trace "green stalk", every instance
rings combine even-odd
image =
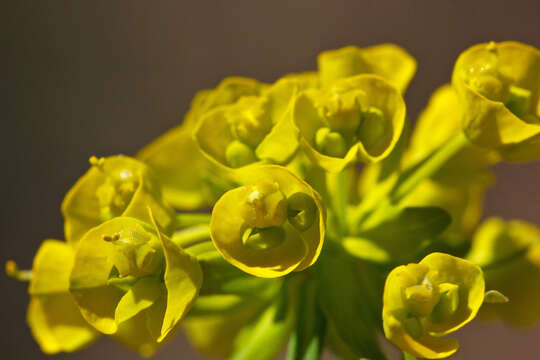
[[[470,143],[463,132],[458,132],[460,133],[436,152],[428,159],[414,172],[403,179],[399,179],[390,196],[392,203],[397,203],[408,194],[422,181],[431,176],[443,166],[458,152]]]
[[[177,229],[184,228],[196,225],[203,224],[210,224],[211,214],[205,213],[180,213],[176,215],[176,220],[175,225]]]
[[[346,235],[348,233],[347,218],[346,220],[347,213],[347,209],[350,186],[350,179],[352,168],[349,167],[336,174],[327,173],[327,186],[330,200],[330,204],[336,225],[338,226],[339,232],[342,236]]]
[[[194,245],[202,242],[209,241],[210,237],[210,229],[209,225],[195,225],[175,232],[172,236],[171,239],[175,244],[182,248],[187,248]]]

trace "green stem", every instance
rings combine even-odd
[[[336,174],[327,174],[327,186],[329,194],[332,211],[335,218],[335,222],[339,229],[339,234],[344,235],[348,234],[347,218],[346,220],[348,200],[350,187],[350,179],[352,168],[347,168]]]
[[[196,225],[203,224],[210,224],[211,214],[203,213],[180,213],[176,215],[176,220],[175,224],[177,229],[184,228]]]
[[[406,169],[402,170],[397,179],[393,179],[390,177],[373,188],[365,199],[363,199],[359,206],[351,212],[351,222],[353,225],[353,233],[358,232],[364,222],[369,218],[378,217],[405,197],[420,183],[433,175],[453,157],[458,152],[470,143],[462,131],[453,138],[422,163],[413,166]]]
[[[391,199],[392,203],[397,203],[408,194],[423,180],[430,177],[452,158],[455,154],[469,144],[470,144],[463,132],[459,132],[459,134],[441,148],[428,159],[417,169],[413,173],[402,179],[399,179],[391,194]]]
[[[202,242],[208,241],[210,238],[210,229],[209,225],[195,225],[175,232],[172,236],[171,239],[175,244],[182,248],[186,248]]]

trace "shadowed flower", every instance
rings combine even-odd
[[[489,218],[481,224],[474,236],[471,250],[467,257],[471,261],[485,268],[486,285],[491,289],[498,289],[511,300],[503,306],[492,305],[490,304],[483,307],[480,315],[485,318],[498,319],[515,326],[532,326],[538,324],[540,320],[540,311],[538,307],[540,300],[540,230],[536,225],[524,221],[516,220],[505,221],[499,218]]]
[[[383,324],[386,337],[401,349],[414,356],[424,358],[434,359],[448,357],[456,351],[459,345],[457,339],[442,337],[455,331],[473,319],[482,305],[484,298],[484,280],[482,271],[479,267],[468,261],[442,253],[432,253],[416,264],[411,264],[395,268],[387,277],[384,290],[383,301]]]

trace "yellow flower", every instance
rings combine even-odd
[[[292,158],[298,147],[298,136],[291,119],[290,106],[298,91],[318,85],[316,75],[312,73],[305,73],[285,76],[256,95],[240,97],[237,101],[226,106],[218,107],[202,116],[194,132],[194,136],[204,154],[217,165],[228,168],[238,168],[254,163],[261,162],[285,164]]]
[[[455,331],[467,323],[475,317],[483,302],[485,285],[482,271],[479,267],[468,261],[442,253],[432,253],[416,264],[412,264],[396,267],[387,277],[384,290],[383,301],[383,324],[386,337],[401,349],[416,357],[434,359],[448,357],[456,351],[459,345],[457,339],[442,337]]]
[[[64,217],[64,224],[66,240],[71,243],[76,243],[90,229],[106,221],[119,216],[127,216],[150,222],[148,215],[148,207],[150,207],[154,216],[158,223],[165,231],[169,231],[173,223],[173,211],[163,200],[159,183],[154,174],[146,165],[132,158],[125,156],[112,156],[105,158],[91,157],[90,162],[92,166],[77,182],[68,192],[62,204],[62,213]]]
[[[492,42],[473,46],[461,54],[455,64],[452,81],[463,107],[464,113],[462,125],[465,133],[472,142],[481,146],[497,150],[503,158],[509,161],[534,160],[540,156],[540,53],[535,47],[516,42],[506,42],[496,43]]]
[[[180,319],[187,313],[198,294],[202,281],[202,273],[198,261],[158,231],[155,222],[153,228],[147,224],[133,218],[117,217],[90,230],[82,237],[77,247],[73,269],[69,279],[70,289],[83,317],[100,332],[108,334],[125,345],[134,349],[144,356],[149,356],[155,352],[160,344],[172,334]]]
[[[406,110],[404,101],[398,90],[382,78],[374,75],[359,75],[352,77],[344,78],[321,90],[307,90],[296,97],[292,110],[292,117],[300,133],[301,142],[306,153],[314,163],[329,172],[339,172],[349,165],[362,161],[368,163],[377,162],[388,156],[398,141],[404,126]]]
[[[245,185],[229,191],[220,198],[213,209],[210,227],[212,240],[217,249],[228,262],[250,274],[261,277],[279,277],[291,272],[305,269],[316,261],[322,248],[325,230],[325,210],[318,194],[307,184],[283,167],[270,165],[265,165],[236,171],[234,175],[239,182]]]

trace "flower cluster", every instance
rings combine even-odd
[[[31,270],[20,270],[12,260],[5,265],[8,275],[29,283],[30,302],[26,318],[33,335],[44,353],[72,352],[87,346],[103,334],[148,357],[182,328],[201,353],[235,360],[275,358],[288,343],[287,359],[318,359],[325,345],[342,358],[386,359],[377,338],[381,332],[408,357],[444,358],[458,350],[458,341],[448,336],[480,314],[480,318],[495,318],[519,327],[540,323],[540,229],[524,221],[493,218],[480,224],[485,190],[495,182],[490,167],[501,161],[518,162],[540,159],[540,50],[518,42],[478,44],[459,55],[450,83],[436,90],[411,130],[403,96],[416,70],[416,61],[403,49],[391,43],[365,48],[351,46],[319,54],[317,71],[287,75],[270,84],[239,77],[226,78],[215,88],[198,92],[181,124],[146,146],[135,156],[90,157],[90,168],[67,193],[61,209],[64,219],[65,241],[45,239],[37,253]]]

